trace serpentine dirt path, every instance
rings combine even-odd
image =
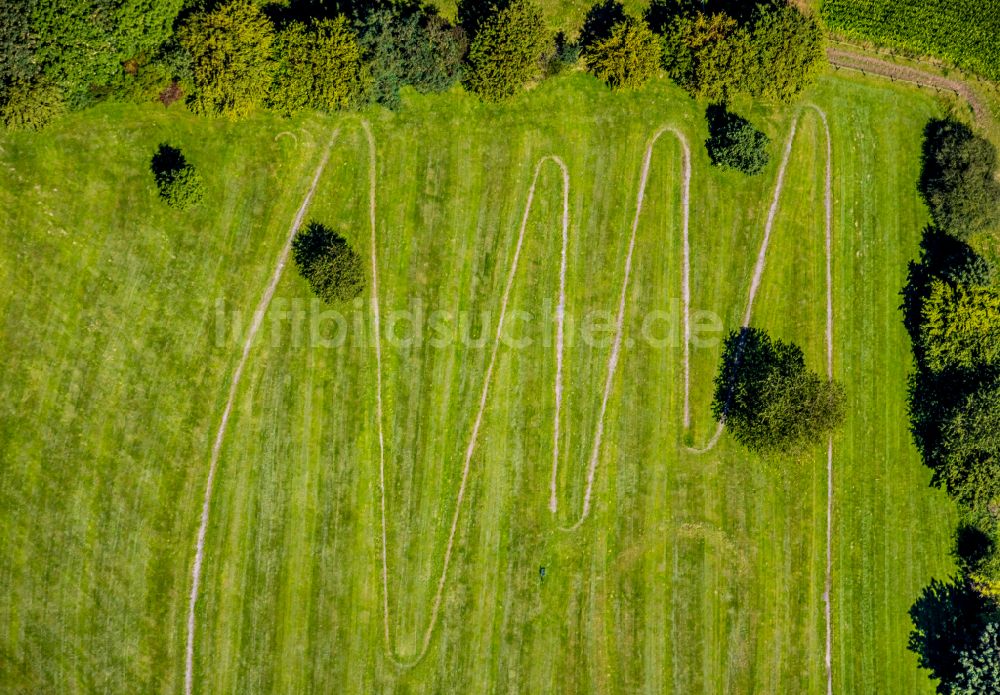
[[[477,408],[463,459],[461,478],[430,615],[418,652],[408,659],[399,658],[394,650],[390,627],[388,549],[382,359],[377,240],[376,192],[377,188],[377,148],[369,123],[361,120],[368,153],[371,284],[371,306],[375,333],[376,385],[376,409],[379,455],[379,488],[381,527],[381,564],[383,629],[387,657],[399,667],[408,668],[420,662],[428,651],[439,616],[471,468],[488,400],[510,295],[516,276],[538,181],[545,164],[553,163],[562,175],[562,242],[559,277],[559,299],[556,311],[556,359],[553,457],[549,507],[554,514],[558,509],[557,483],[563,390],[564,327],[569,216],[570,175],[564,161],[556,155],[546,155],[536,163],[500,305],[500,313]],[[682,150],[682,291],[684,338],[683,365],[684,380],[683,423],[685,431],[690,427],[690,249],[689,238],[691,151],[685,136],[673,126],[663,126],[648,140],[641,169],[635,209],[619,297],[614,342],[608,360],[600,408],[589,457],[582,509],[575,523],[562,530],[571,531],[579,528],[590,515],[593,484],[600,458],[604,421],[620,356],[635,244],[644,203],[654,146],[665,132],[677,138]],[[230,385],[229,394],[212,450],[193,567],[187,626],[185,694],[192,694],[195,618],[214,477],[228,421],[249,352],[286,263],[291,244],[312,199],[338,134],[336,130],[326,147],[311,186],[298,211],[267,288],[261,298]],[[761,244],[749,288],[743,324],[748,326],[766,263],[768,249],[801,112],[795,115],[785,144]],[[832,225],[832,147],[826,115],[818,108],[810,105],[822,120],[826,138],[826,176],[825,180],[827,317],[826,335],[827,373],[832,379],[833,367],[832,330],[833,323],[831,251]],[[832,631],[830,619],[833,460],[832,437],[828,443],[827,471],[828,493],[827,503],[825,608],[826,612],[826,664],[828,691],[832,693]],[[702,453],[714,448],[724,430],[721,424],[705,447],[690,452]]]
[[[269,282],[259,301],[236,368],[231,379],[229,391],[212,449],[196,543],[196,550],[192,567],[192,579],[187,618],[187,634],[185,654],[185,694],[191,695],[193,684],[193,663],[196,621],[195,614],[204,557],[204,547],[209,519],[213,485],[223,442],[242,375],[254,340],[262,323],[288,259],[293,239],[303,220],[329,158],[331,149],[339,133],[338,128],[333,133],[323,152],[309,188],[292,222],[287,239],[280,253]]]

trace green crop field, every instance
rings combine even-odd
[[[726,436],[709,453],[692,454],[714,431],[709,405],[720,346],[711,315],[727,330],[739,327],[789,127],[799,119],[752,323],[802,345],[811,369],[825,365],[824,139],[814,110],[743,108],[772,137],[772,163],[754,179],[708,166],[702,108],[662,80],[632,94],[612,94],[591,78],[578,74],[546,82],[510,107],[485,107],[467,96],[408,97],[400,113],[368,113],[377,149],[376,223],[384,410],[389,646],[384,637],[376,364],[369,302],[340,307],[344,323],[312,304],[306,284],[287,267],[245,363],[214,479],[192,648],[194,691],[208,693],[825,692],[826,454],[821,450],[801,461],[765,462],[749,456]],[[331,135],[339,131],[306,217],[339,229],[370,262],[368,156],[360,118],[251,119],[235,125],[151,108],[103,106],[68,118],[41,134],[0,138],[0,369],[0,690],[7,692],[182,692],[191,572],[212,448],[246,331]],[[832,665],[835,692],[933,692],[906,645],[910,605],[931,576],[945,577],[954,519],[912,446],[904,407],[909,348],[897,296],[927,216],[915,190],[922,128],[940,109],[928,95],[900,85],[826,77],[805,98],[825,111],[833,137],[833,369],[849,394],[849,420],[834,442]],[[552,162],[542,167],[507,312],[524,312],[511,330],[532,344],[499,347],[436,621],[432,610],[503,293],[536,163],[550,153],[564,159],[570,179],[566,311],[576,325],[565,351],[557,513],[549,512],[556,353],[544,330],[559,293],[562,177]],[[642,323],[656,310],[655,338],[668,338],[681,299],[681,148],[666,134],[653,150],[626,306],[625,340],[610,394],[589,515],[576,531],[561,530],[579,518],[608,360],[646,142],[664,123],[677,127],[691,143],[691,300],[699,342],[691,347],[691,430],[683,428],[683,352],[679,340],[644,340]],[[180,146],[206,179],[207,203],[184,216],[160,204],[147,166],[161,141]],[[436,314],[456,340],[417,339],[407,316]],[[426,655],[410,668],[394,664],[419,655],[427,625],[433,626]],[[605,340],[584,341],[585,322],[596,317]]]

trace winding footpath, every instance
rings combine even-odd
[[[238,389],[251,348],[284,270],[294,237],[302,223],[329,158],[332,147],[339,134],[338,128],[333,133],[323,152],[309,188],[292,222],[287,239],[280,253],[269,282],[259,301],[238,362],[230,383],[227,401],[222,414],[211,454],[192,568],[192,579],[187,618],[187,635],[185,653],[185,694],[191,695],[193,686],[193,666],[196,620],[196,610],[204,557],[204,548],[210,514],[213,485],[223,442]]]
[[[406,659],[399,656],[393,646],[389,595],[388,526],[386,495],[386,453],[383,398],[383,375],[377,241],[377,147],[368,121],[360,121],[367,146],[368,163],[371,284],[371,305],[375,334],[374,349],[376,364],[376,410],[379,456],[379,493],[381,528],[381,567],[383,630],[387,657],[398,667],[409,668],[420,662],[429,650],[443,600],[472,463],[487,406],[511,292],[515,281],[538,182],[544,167],[552,163],[561,173],[562,203],[561,229],[562,233],[556,324],[552,476],[550,481],[549,508],[554,515],[558,510],[557,486],[563,391],[563,370],[570,177],[564,161],[556,155],[546,155],[536,163],[500,305],[499,318],[466,450],[453,514],[429,618],[418,652]],[[690,429],[690,245],[689,241],[691,150],[681,131],[668,125],[659,128],[646,145],[619,298],[614,340],[607,364],[599,412],[592,442],[581,510],[574,524],[561,530],[574,532],[590,516],[592,492],[600,457],[604,422],[620,357],[635,245],[646,193],[654,146],[667,132],[678,140],[682,151],[682,293],[684,337],[683,364],[684,381],[683,428]],[[309,190],[298,211],[270,281],[260,301],[230,385],[229,394],[212,451],[193,566],[187,628],[185,694],[192,695],[195,617],[214,478],[227,424],[250,349],[286,263],[292,239],[301,224],[339,132],[335,131],[323,154]],[[785,144],[761,244],[749,288],[743,324],[748,326],[766,263],[767,253],[801,112],[795,115]],[[826,336],[827,374],[832,379],[833,369],[832,330],[833,324],[831,250],[832,236],[832,145],[826,116],[819,108],[809,105],[821,118],[826,138],[825,203],[826,300],[827,308]],[[827,450],[827,503],[825,608],[826,624],[826,668],[828,692],[832,694],[832,634],[830,604],[832,582],[833,446],[830,438]],[[715,447],[724,428],[721,423],[704,448],[687,450],[693,453],[704,453]]]

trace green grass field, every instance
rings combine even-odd
[[[781,466],[752,459],[727,438],[704,456],[684,452],[686,442],[704,443],[714,429],[709,407],[719,345],[692,348],[692,433],[681,428],[681,349],[636,342],[623,350],[608,414],[591,515],[577,533],[559,531],[578,516],[609,348],[577,341],[567,348],[558,516],[548,512],[555,352],[540,340],[524,349],[501,348],[437,626],[427,656],[412,669],[398,669],[387,657],[382,628],[378,456],[373,347],[353,329],[344,345],[322,347],[309,339],[309,290],[289,267],[252,350],[228,430],[216,478],[197,616],[195,683],[197,692],[679,692],[825,692],[823,602],[826,496],[825,453]],[[149,108],[102,107],[62,122],[49,132],[0,138],[0,282],[0,355],[0,690],[12,692],[180,692],[190,572],[211,446],[242,342],[219,327],[253,312],[331,131],[342,128],[308,216],[340,229],[367,254],[367,157],[357,118],[256,119],[235,125]],[[683,129],[692,145],[692,308],[718,314],[727,330],[739,324],[792,110],[743,109],[772,136],[772,164],[754,180],[709,167],[702,108],[661,80],[636,94],[612,95],[590,77],[573,75],[547,82],[509,107],[485,107],[462,94],[407,100],[400,114],[370,113],[378,149],[378,250],[382,313],[422,306],[472,315],[471,335],[490,334],[495,316],[536,160],[553,152],[565,160],[571,176],[567,312],[615,311],[645,142],[665,122]],[[906,646],[909,604],[931,577],[946,575],[953,518],[944,495],[932,490],[908,435],[904,394],[910,358],[897,297],[927,214],[915,191],[922,125],[940,109],[926,93],[882,83],[827,77],[806,98],[826,110],[833,135],[835,372],[847,387],[850,417],[834,448],[833,669],[835,692],[933,692]],[[428,621],[489,349],[472,345],[435,346],[384,345],[391,648],[401,659],[418,652]],[[800,123],[753,323],[803,346],[812,369],[824,361],[823,142],[819,119],[806,111]],[[635,258],[626,336],[639,337],[644,312],[674,308],[680,295],[680,148],[665,137],[655,151]],[[551,312],[557,292],[562,188],[554,166],[541,175],[510,309]],[[206,179],[209,201],[192,215],[180,215],[158,203],[147,162],[162,140],[181,146]],[[371,311],[363,304],[342,308],[371,328]]]

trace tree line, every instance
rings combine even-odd
[[[960,520],[952,548],[959,574],[947,581],[932,581],[910,609],[914,626],[909,645],[938,683],[938,693],[965,695],[1000,691],[1000,550],[996,547],[1000,541],[1000,291],[991,254],[1000,233],[1000,186],[996,179],[996,151],[992,144],[955,119],[932,120],[926,127],[919,189],[929,208],[933,223],[924,230],[919,259],[910,263],[907,284],[902,291],[904,323],[910,335],[915,367],[909,382],[910,428],[924,464],[932,470],[932,485],[941,488],[958,504]]]
[[[374,2],[291,0],[286,4],[264,4],[247,0],[0,0],[0,118],[8,128],[38,129],[65,111],[82,109],[103,100],[182,102],[196,112],[240,119],[262,108],[287,115],[306,109],[337,111],[378,104],[394,110],[400,106],[400,89],[408,86],[422,93],[444,92],[459,84],[486,102],[505,102],[541,80],[579,66],[615,89],[634,89],[662,71],[694,96],[723,101],[739,93],[774,101],[789,101],[811,83],[823,63],[822,33],[816,19],[782,0],[768,0],[746,11],[740,3],[722,1],[656,0],[641,16],[628,14],[617,0],[602,0],[589,9],[579,37],[550,33],[536,0],[460,0],[455,24],[441,18],[434,8],[408,0]]]

